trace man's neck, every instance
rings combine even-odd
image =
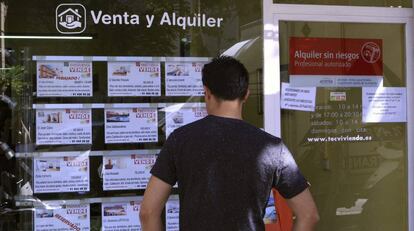
[[[208,114],[216,116],[229,118],[238,119],[242,120],[242,103],[239,101],[220,101],[213,105],[209,108]]]

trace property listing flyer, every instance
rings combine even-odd
[[[334,38],[305,38],[291,37],[289,40],[289,51],[290,53],[289,66],[290,86],[295,87],[375,87],[382,86],[383,74],[382,39],[356,39]]]
[[[203,86],[201,77],[201,73],[204,63],[196,62],[166,62],[165,65],[166,70],[165,72],[166,78],[165,82],[166,88],[166,96],[203,96],[204,94]]]
[[[281,108],[286,109],[302,111],[315,111],[316,91],[316,87],[306,87],[301,88],[295,87],[290,87],[288,83],[282,83],[281,104]]]
[[[150,171],[152,167],[155,164],[156,156],[157,155],[148,154],[144,155],[116,156],[103,157],[103,190],[117,190],[140,189],[145,189],[151,176]]]
[[[203,118],[207,115],[207,111],[205,107],[171,107],[165,109],[166,111],[166,137],[167,137],[176,129],[180,127],[185,125]]]
[[[35,209],[34,222],[34,231],[53,231],[57,230],[62,231],[74,231],[72,230],[81,231],[90,231],[90,205],[62,205],[60,206],[56,206],[56,209],[49,209],[43,208]]]
[[[275,201],[273,193],[271,191],[269,198],[268,197],[268,202],[265,209],[265,214],[263,218],[263,220],[266,225],[269,224],[273,224],[277,222],[277,213],[275,205]]]
[[[407,102],[406,98],[407,96],[406,92],[406,88],[398,87],[382,87],[378,88],[362,88],[362,123],[374,123],[397,122],[407,122],[407,113],[406,108]]]
[[[108,96],[161,96],[161,68],[159,62],[108,62]]]
[[[38,109],[36,112],[36,145],[53,145],[76,144],[91,144],[92,136],[92,132],[91,109]]]
[[[92,77],[92,62],[47,62],[41,61],[37,63],[37,97],[89,97],[93,95],[92,86],[93,82]]]
[[[140,231],[141,227],[139,219],[140,203],[139,201],[133,201],[131,202],[105,203],[102,203],[102,231]]]
[[[105,109],[105,143],[135,143],[158,142],[158,131],[157,108],[142,108],[120,109],[114,109]]]
[[[168,200],[166,204],[166,213],[165,211],[166,217],[166,231],[179,231],[179,201],[177,200]]]
[[[89,175],[89,157],[69,157],[47,158],[34,158],[34,193],[45,193],[68,192],[85,192],[90,190]]]

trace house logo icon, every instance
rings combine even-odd
[[[56,28],[60,33],[65,34],[78,34],[83,32],[86,28],[86,10],[83,5],[74,3],[75,4],[60,4],[56,9]]]

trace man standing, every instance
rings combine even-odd
[[[286,200],[296,216],[294,231],[311,231],[319,219],[317,209],[308,188],[308,184],[300,172],[292,156],[281,140],[247,123],[242,120],[242,107],[249,94],[248,86],[249,82],[248,72],[241,63],[230,57],[219,57],[204,66],[202,73],[202,79],[205,91],[205,99],[208,116],[202,119],[177,129],[168,138],[160,153],[155,165],[151,171],[152,175],[144,195],[140,213],[141,224],[144,231],[158,231],[162,229],[161,213],[173,187],[178,181],[178,186],[180,205],[180,231],[236,231],[243,230],[247,231],[264,230],[263,216],[271,188],[276,188]]]

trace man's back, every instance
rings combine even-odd
[[[151,173],[162,180],[172,185],[178,180],[180,203],[180,230],[264,230],[263,218],[265,206],[272,187],[276,187],[284,197],[290,198],[301,192],[309,186],[298,170],[290,154],[279,139],[241,120],[210,115],[205,118],[176,130],[167,141]]]

